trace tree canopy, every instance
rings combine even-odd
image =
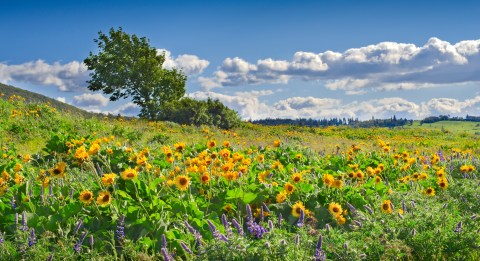
[[[89,90],[102,92],[109,95],[111,101],[132,97],[132,102],[140,106],[141,111],[139,116],[145,118],[153,120],[160,118],[162,110],[162,106],[166,103],[178,100],[185,95],[185,85],[187,77],[180,71],[176,69],[167,69],[162,67],[165,60],[165,54],[157,52],[156,48],[150,46],[149,40],[144,37],[139,38],[134,34],[129,36],[121,27],[118,29],[111,28],[108,35],[104,34],[100,30],[99,37],[93,41],[98,44],[99,53],[94,55],[91,51],[89,55],[84,61],[88,69],[92,71],[90,74],[91,79],[87,81]]]

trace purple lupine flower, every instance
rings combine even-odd
[[[407,213],[407,210],[406,205],[403,199],[402,201],[402,209],[404,213]]]
[[[264,212],[262,206],[260,209],[259,219],[260,221],[258,222],[264,222]]]
[[[416,231],[414,227],[411,232],[411,235],[414,236],[416,235]]]
[[[269,243],[268,240],[265,244],[266,247],[269,248],[271,247],[270,241]]]
[[[0,244],[2,244],[6,241],[4,241],[3,235],[0,230]]]
[[[462,221],[460,221],[457,225],[455,229],[454,230],[455,233],[460,233],[462,230]]]
[[[26,214],[24,210],[22,213],[22,223],[19,229],[20,230],[24,231],[28,231],[27,221],[26,218]]]
[[[165,261],[172,261],[173,259],[173,257],[171,256],[166,248],[161,248],[161,252],[163,256]]]
[[[274,225],[272,221],[270,220],[268,220],[268,227],[270,232],[272,232],[274,228]]]
[[[344,249],[348,250],[346,249],[348,249],[348,244],[345,242],[343,245]]]
[[[356,213],[356,208],[354,206],[347,202],[347,204],[346,202],[347,206],[352,214],[353,215],[357,214]]]
[[[181,247],[185,250],[185,252],[189,253],[187,254],[191,254],[193,253],[189,247],[183,242],[180,242]]]
[[[221,234],[217,229],[213,223],[209,220],[207,220],[208,225],[210,230],[212,234],[215,239],[219,239],[223,241],[228,242],[228,239],[224,236],[226,235]]]
[[[194,236],[198,247],[200,247],[202,244],[201,240],[202,238],[201,234],[188,223],[188,221],[185,221],[184,224],[192,235]]]
[[[120,218],[117,222],[117,224],[115,232],[115,236],[117,240],[122,241],[125,237],[124,231],[125,225],[125,216],[123,213]]]
[[[166,248],[168,247],[166,238],[165,234],[162,234],[161,238],[162,244],[162,248]]]
[[[327,223],[325,226],[327,232],[329,232],[331,229],[330,225]]]
[[[373,214],[373,210],[367,205],[364,205],[364,208],[371,214]]]
[[[236,230],[238,235],[241,236],[245,235],[244,234],[244,232],[241,226],[238,221],[234,218],[232,219],[232,223]]]
[[[226,235],[229,237],[233,237],[233,233],[229,223],[227,219],[225,214],[222,214],[221,219],[223,225],[225,229]]]
[[[88,232],[86,231],[84,231],[82,235],[80,237],[77,242],[74,246],[73,249],[78,253],[82,252],[81,251],[81,249],[84,239],[85,239]]]
[[[30,234],[28,238],[28,246],[31,247],[37,243],[35,232],[34,228],[32,228],[30,232]]]
[[[295,239],[295,244],[298,245],[300,244],[300,235],[298,234],[296,234]]]
[[[47,259],[47,261],[52,261],[54,256],[52,252]]]
[[[395,208],[392,202],[390,202],[390,206],[393,211],[395,211]]]
[[[266,229],[258,224],[254,221],[251,221],[247,222],[247,228],[250,233],[251,234],[255,237],[258,238],[262,238],[264,233],[268,232],[267,231]]]
[[[251,208],[249,204],[246,205],[247,217],[247,221],[251,221],[252,220],[253,222],[253,216]]]
[[[262,206],[264,211],[269,212],[270,212],[270,211],[267,205],[263,202],[262,201]]]
[[[15,210],[17,206],[16,203],[14,196],[12,195],[10,203],[10,207],[11,206],[13,210]]]
[[[69,194],[70,199],[72,199],[74,194],[74,190],[75,189],[71,188]]]
[[[404,219],[404,216],[400,213],[398,211],[398,217],[402,219]]]
[[[49,189],[49,197],[52,198],[54,197],[53,189],[53,185],[50,184]]]
[[[18,213],[15,213],[15,217],[14,221],[15,229],[19,228],[18,227],[18,223],[19,217]]]
[[[323,236],[320,235],[316,247],[315,251],[315,255],[314,256],[316,261],[322,261],[326,259],[326,257],[325,253],[322,248],[323,240]]]
[[[280,228],[282,225],[283,218],[281,213],[279,213],[278,218],[278,224]]]
[[[363,227],[363,224],[360,222],[356,220],[353,220],[353,224],[354,223],[359,227]]]
[[[94,243],[94,239],[93,235],[90,235],[89,240],[90,249],[93,250]]]
[[[83,225],[83,219],[82,219],[78,220],[78,221],[74,229],[73,234],[76,235],[79,230],[80,230]]]
[[[446,160],[444,156],[442,151],[440,149],[437,153],[437,156],[439,156],[441,162],[444,162]]]
[[[296,226],[298,227],[302,227],[304,226],[305,218],[304,212],[301,208],[300,211],[300,215],[298,220],[297,221]]]

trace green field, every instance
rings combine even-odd
[[[351,128],[346,126],[319,128],[284,126],[269,127],[245,123],[237,129],[223,130],[210,126],[184,126],[169,122],[151,122],[135,119],[88,117],[60,110],[44,103],[25,103],[21,97],[0,100],[0,260],[184,260],[480,260],[480,173],[478,125],[467,122],[442,122],[396,128]]]

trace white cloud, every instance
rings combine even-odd
[[[113,111],[112,114],[120,114],[126,116],[137,116],[140,112],[140,107],[137,105],[131,102],[128,103],[123,105],[122,105]]]
[[[100,107],[103,107],[107,105],[109,101],[109,99],[105,97],[101,94],[83,93],[85,94],[74,96],[73,99],[73,103],[74,105],[86,108],[92,109],[96,109]]]
[[[71,91],[80,90],[87,86],[86,85],[85,81],[89,78],[86,66],[82,62],[74,61],[64,64],[57,62],[49,64],[41,60],[34,61],[16,65],[9,65],[5,63],[0,63],[0,82],[10,83],[11,82],[23,82],[38,85],[56,86],[61,91]]]
[[[55,99],[61,102],[66,103],[66,98],[64,97],[58,97]]]
[[[456,99],[448,98],[435,98],[430,100],[426,104],[430,110],[438,114],[458,114],[468,110],[477,106],[476,112],[478,113],[480,110],[480,96],[477,96],[471,99],[467,99],[464,101],[460,101]]]
[[[194,75],[202,73],[207,66],[209,65],[209,61],[201,59],[197,55],[184,54],[180,55],[175,58],[171,56],[171,52],[165,49],[157,49],[157,53],[162,54],[160,53],[165,53],[165,58],[164,67],[170,69],[175,68],[182,69],[186,75]]]
[[[480,82],[480,40],[461,41],[454,45],[436,38],[431,38],[422,46],[410,44],[391,42],[385,42],[358,48],[349,49],[342,53],[330,51],[321,53],[301,52],[296,52],[291,61],[275,60],[271,58],[259,60],[255,63],[250,63],[238,57],[225,59],[222,65],[214,72],[212,76],[199,78],[199,82],[205,89],[210,90],[217,87],[270,83],[286,83],[293,78],[301,79],[307,81],[325,81],[325,85],[328,89],[344,91],[348,94],[357,94],[372,91],[381,91],[424,88],[472,82]]]

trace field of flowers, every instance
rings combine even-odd
[[[59,113],[47,104],[25,104],[20,96],[0,101],[0,260],[116,260],[392,260],[480,260],[480,184],[479,137],[473,134],[419,129],[356,129],[345,127],[314,128],[283,126],[275,127],[257,126],[247,123],[238,129],[226,131],[206,126],[201,128],[165,122],[148,122],[115,118],[79,118],[66,112]]]

